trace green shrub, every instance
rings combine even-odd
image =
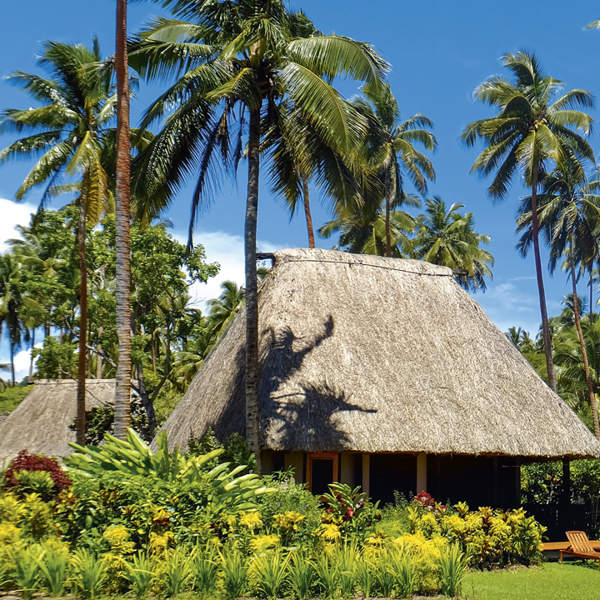
[[[164,575],[165,579],[164,584],[165,595],[168,597],[173,597],[185,591],[189,584],[193,574],[191,565],[193,558],[185,549],[176,549],[167,554],[164,570]]]
[[[54,494],[54,483],[49,473],[45,471],[18,471],[14,474],[15,486],[21,494],[37,493],[42,499],[47,500],[51,498]]]
[[[457,544],[452,544],[443,551],[440,560],[440,589],[442,593],[453,598],[459,595],[466,570],[467,562],[464,554]]]
[[[68,552],[65,548],[50,547],[46,548],[39,562],[39,567],[41,575],[41,580],[44,586],[51,596],[57,598],[64,594],[67,576]]]
[[[74,585],[79,592],[82,598],[93,600],[101,593],[103,585],[106,579],[107,567],[105,561],[89,551],[85,549],[80,549],[75,551],[73,556],[72,563],[74,574]]]
[[[289,561],[289,556],[283,556],[280,550],[276,549],[259,554],[254,557],[251,564],[251,576],[253,583],[253,587],[256,592],[258,597],[271,599],[275,598],[282,597],[287,578],[287,569]]]
[[[206,550],[202,552],[198,552],[192,565],[192,571],[195,591],[202,596],[210,595],[216,589],[218,577],[217,555],[209,550]]]
[[[414,558],[408,551],[397,549],[388,554],[388,568],[396,581],[396,588],[398,593],[401,598],[406,598],[411,596],[418,588],[418,579],[417,566]]]
[[[311,596],[312,584],[314,576],[314,565],[312,559],[300,551],[293,551],[290,555],[290,559],[288,567],[288,577],[289,585],[292,596],[298,600],[304,600]]]
[[[220,554],[222,569],[223,583],[223,589],[227,598],[233,600],[242,596],[247,588],[248,580],[248,564],[247,560],[239,551],[232,549],[227,549],[224,554]]]
[[[340,576],[339,563],[335,560],[331,560],[326,553],[320,553],[317,557],[314,562],[315,581],[318,589],[322,595],[329,599],[334,597],[340,588]]]
[[[39,586],[41,573],[39,564],[41,556],[43,552],[39,545],[35,545],[27,548],[17,551],[14,557],[14,580],[21,592],[24,599],[30,599]]]
[[[449,542],[458,544],[466,556],[469,564],[481,568],[488,568],[516,563],[528,565],[541,562],[541,544],[543,535],[546,529],[531,517],[522,509],[514,509],[505,511],[482,507],[472,512],[465,503],[458,503],[453,509],[443,510],[435,509],[431,510],[414,505],[409,508],[409,518],[411,522],[411,530],[422,535],[429,540],[441,537]]]
[[[154,576],[153,561],[149,558],[145,552],[138,552],[133,558],[132,563],[128,565],[128,569],[125,576],[130,588],[133,592],[136,598],[143,598],[150,590]]]

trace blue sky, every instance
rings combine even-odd
[[[475,216],[476,229],[493,237],[489,249],[495,257],[494,277],[486,293],[475,296],[499,327],[518,324],[535,331],[540,321],[532,258],[522,259],[515,250],[514,218],[517,204],[524,191],[517,179],[506,201],[493,203],[486,194],[488,182],[468,173],[477,151],[463,147],[459,138],[463,127],[470,121],[490,114],[486,107],[473,103],[472,92],[476,85],[490,75],[503,72],[499,60],[502,54],[524,48],[537,52],[546,72],[564,81],[566,87],[581,87],[600,95],[600,32],[584,31],[584,25],[600,16],[600,10],[588,1],[561,2],[549,0],[543,3],[509,0],[499,3],[477,1],[361,2],[354,0],[297,0],[290,5],[304,9],[321,30],[371,42],[392,65],[389,79],[405,118],[419,111],[432,118],[440,146],[433,158],[438,178],[430,187],[430,193],[439,195],[448,202],[462,202]],[[114,46],[114,0],[25,0],[2,4],[3,34],[0,39],[0,77],[17,70],[38,71],[35,61],[44,40],[89,43],[93,34],[100,38],[103,53],[111,54]],[[210,259],[223,262],[223,277],[241,278],[241,240],[245,195],[245,179],[243,165],[237,183],[228,183],[199,218],[195,240],[206,245]],[[306,234],[301,214],[290,221],[282,201],[272,196],[266,185],[262,188],[259,213],[259,237],[263,248],[306,246]],[[13,222],[22,222],[39,198],[34,191],[24,207],[0,200],[0,242],[9,235]],[[0,198],[10,201],[31,164],[15,163],[0,167]],[[180,193],[168,213],[177,233],[186,231],[191,191],[189,187]],[[134,32],[154,15],[162,14],[157,3],[139,1],[130,5],[130,32]],[[561,298],[568,292],[565,276],[559,272],[553,277],[546,277],[550,313],[559,312]],[[0,80],[0,108],[30,106],[28,96]],[[142,85],[132,108],[134,122],[162,87]],[[314,217],[317,227],[329,218],[327,202],[321,204],[314,193]],[[211,296],[217,282],[208,290],[196,290],[199,299]],[[355,86],[344,83],[343,92],[352,95]],[[12,141],[12,136],[0,136],[1,147]],[[328,240],[317,240],[319,246],[327,248],[333,243]],[[598,152],[598,135],[592,135],[592,144]],[[591,114],[598,119],[597,108]]]

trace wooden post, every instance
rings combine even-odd
[[[422,491],[427,491],[427,455],[424,453],[420,453],[422,454],[417,455],[417,467],[416,488],[416,492],[414,492],[418,494]]]
[[[362,457],[362,490],[370,497],[370,455],[363,452]]]

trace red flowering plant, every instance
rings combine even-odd
[[[329,493],[323,494],[319,499],[323,507],[322,522],[326,524],[336,524],[344,534],[366,530],[374,521],[381,518],[378,508],[378,502],[372,503],[365,492],[361,491],[360,486],[353,488],[346,484],[336,482],[329,485]]]
[[[22,450],[10,463],[4,475],[5,487],[11,488],[19,494],[33,491],[37,491],[43,496],[56,496],[62,491],[68,489],[72,483],[68,476],[55,459],[39,454],[31,454],[26,450]],[[44,485],[44,481],[40,478],[28,476],[33,473],[40,474],[45,473],[48,485]]]
[[[447,508],[446,506],[436,501],[434,497],[426,491],[421,491],[413,498],[414,502],[426,509],[437,513],[442,512],[446,512]]]

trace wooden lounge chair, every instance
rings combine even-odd
[[[567,531],[566,535],[569,542],[569,547],[559,551],[559,562],[562,563],[564,554],[580,558],[598,561],[598,567],[600,570],[600,553],[593,548],[586,533],[582,531]]]

